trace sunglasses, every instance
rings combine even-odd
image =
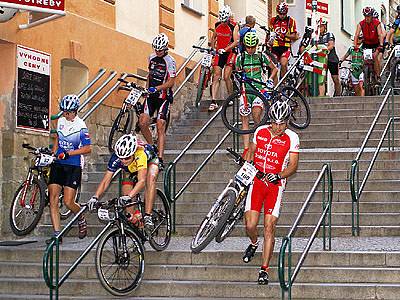
[[[130,157],[124,158],[120,158],[121,161],[127,161],[133,158],[132,157],[131,155]]]

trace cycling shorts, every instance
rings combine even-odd
[[[127,171],[123,170],[122,171],[122,179],[121,184],[124,185],[130,185],[134,186],[138,181],[137,174],[137,172],[131,173]],[[159,161],[158,157],[156,157],[148,161],[147,162],[148,167],[151,165],[157,165],[158,167]]]
[[[263,109],[264,109],[264,105],[262,100],[258,97],[257,97],[254,99],[255,96],[251,95],[247,95],[247,107],[245,104],[244,97],[242,96],[240,96],[240,101],[239,112],[241,116],[246,116],[250,115],[253,107],[259,107]]]
[[[362,71],[359,76],[358,75],[358,79],[352,72],[351,74],[351,78],[353,86],[354,85],[358,85],[358,84],[363,82],[364,80],[364,74]]]
[[[363,49],[372,49],[376,50],[379,46],[379,43],[375,44],[364,44],[362,45]]]
[[[253,185],[251,185],[247,195],[246,202],[245,211],[256,211],[260,213],[263,205],[264,205],[264,215],[272,215],[277,218],[279,217],[282,200],[283,197],[284,187],[278,184],[270,183],[266,183],[262,181],[255,177]]]
[[[334,62],[329,62],[328,60],[327,66],[329,71],[332,76],[338,75],[339,74],[339,70],[338,63]]]
[[[276,47],[272,47],[272,48],[271,52],[276,55],[277,59],[279,60],[283,57],[289,59],[289,58],[291,54],[290,48],[285,46],[278,46]]]
[[[55,184],[59,185],[63,187],[65,186],[77,190],[81,183],[81,179],[82,169],[80,166],[69,165],[65,165],[53,163],[50,168],[49,180],[48,184]]]
[[[157,120],[161,119],[166,120],[169,112],[169,107],[172,102],[172,99],[162,99],[157,97],[159,96],[149,96],[145,101],[143,107],[143,113],[147,114],[151,117],[153,117],[154,113],[157,112]]]
[[[226,66],[228,66],[233,67],[235,63],[236,59],[236,53],[230,52],[226,52],[222,54],[218,54],[214,56],[213,65],[214,66],[218,66],[222,69]]]

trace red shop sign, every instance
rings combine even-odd
[[[319,13],[328,14],[328,3],[323,3],[325,2],[318,1],[317,4],[317,10]],[[308,10],[312,10],[312,0],[306,0],[306,9]]]
[[[13,8],[34,11],[47,13],[58,14],[64,14],[64,10],[65,0],[0,0],[0,6],[8,7]]]

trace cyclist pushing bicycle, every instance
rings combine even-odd
[[[93,211],[96,207],[98,200],[110,184],[114,174],[118,169],[122,169],[123,173],[122,188],[122,192],[124,196],[124,200],[128,203],[132,199],[146,187],[145,192],[145,208],[144,223],[146,232],[152,232],[154,225],[152,218],[152,214],[153,204],[156,192],[156,183],[159,171],[159,163],[157,155],[152,145],[146,144],[138,140],[136,136],[132,134],[127,134],[119,138],[115,145],[114,151],[109,160],[107,170],[102,179],[94,195],[87,203],[89,210]],[[135,224],[141,219],[141,214],[132,207],[125,208],[130,215],[129,221]]]
[[[259,271],[258,284],[268,284],[269,277],[268,273],[270,260],[273,252],[275,239],[275,229],[279,216],[282,199],[286,184],[287,178],[294,174],[297,170],[299,157],[299,138],[297,134],[291,130],[287,128],[290,115],[290,106],[285,102],[277,101],[270,108],[268,113],[272,125],[259,126],[254,135],[253,141],[250,145],[247,158],[254,161],[254,166],[260,171],[266,173],[265,179],[261,179],[255,178],[253,183],[250,187],[247,195],[245,211],[245,221],[246,231],[251,242],[245,251],[243,261],[246,263],[250,262],[254,256],[258,246],[258,241],[257,226],[262,206],[264,205],[264,238],[262,260],[262,265]]]
[[[269,85],[273,87],[273,80],[276,78],[278,70],[274,63],[263,53],[256,53],[256,49],[259,43],[259,39],[256,32],[250,31],[245,34],[243,39],[244,51],[236,58],[236,68],[240,71],[244,71],[247,77],[261,81],[266,68],[268,67],[271,71],[269,78],[267,82]],[[243,129],[249,129],[249,115],[252,114],[255,123],[260,123],[261,119],[261,115],[264,108],[262,100],[252,95],[245,96],[245,94],[240,97],[240,105],[239,112],[241,117]],[[244,148],[243,157],[245,156],[249,146],[249,134],[243,135]],[[260,89],[262,88],[261,84],[255,83],[255,86]],[[253,88],[246,83],[246,90]],[[247,98],[245,102],[245,97]]]

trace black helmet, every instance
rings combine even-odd
[[[396,9],[398,14],[399,12],[400,14],[400,5],[398,5]]]

